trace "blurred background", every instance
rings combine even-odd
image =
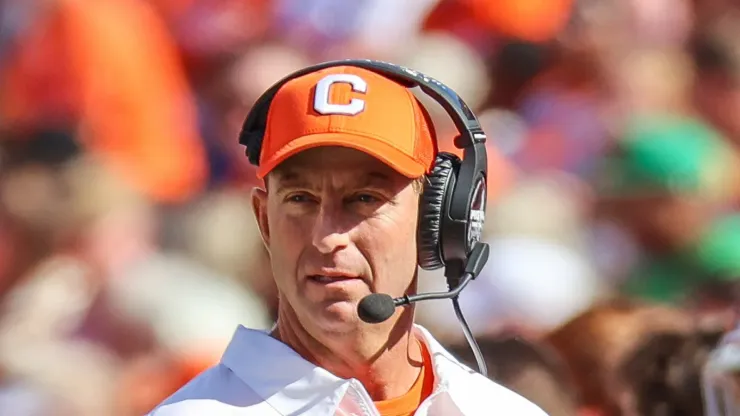
[[[485,352],[491,377],[533,400],[552,415],[702,415],[699,376],[708,352],[736,319],[740,294],[740,55],[740,1],[729,0],[0,0],[0,415],[140,416],[219,358],[237,324],[268,329],[275,314],[276,293],[250,207],[249,190],[258,183],[236,138],[245,114],[262,91],[287,73],[314,63],[337,58],[374,58],[407,65],[449,84],[475,110],[489,135],[489,203],[485,236],[493,251],[486,270],[461,297],[462,307]],[[417,318],[467,363],[475,364],[448,301],[419,303]],[[451,123],[439,108],[432,109],[443,150],[453,151]],[[421,272],[421,290],[445,289],[442,273]]]

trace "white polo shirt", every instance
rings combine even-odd
[[[217,416],[221,415],[240,416],[380,416],[364,386],[356,379],[341,379],[304,359],[288,346],[270,336],[264,331],[258,331],[239,326],[219,363],[196,377],[152,411],[148,416],[191,416],[200,415]],[[542,410],[521,396],[493,382],[462,364],[449,353],[421,326],[415,325],[414,332],[426,345],[432,358],[435,381],[433,392],[420,406],[414,416],[461,416],[488,415],[547,416]]]

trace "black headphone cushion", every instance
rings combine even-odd
[[[445,213],[447,200],[451,192],[452,177],[458,169],[461,162],[457,156],[451,153],[440,152],[437,156],[434,166],[426,181],[420,203],[418,235],[418,262],[420,267],[427,270],[434,270],[444,266],[444,260],[442,254],[441,237],[442,221]]]

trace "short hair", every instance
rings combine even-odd
[[[417,178],[412,182],[412,186],[417,194],[421,195],[423,192],[428,181],[428,176],[424,175],[418,178]]]
[[[703,401],[701,386],[701,374],[711,350],[720,341],[723,331],[712,328],[698,330],[690,334],[662,333],[653,334],[635,348],[617,367],[618,376],[629,388],[634,397],[634,406],[640,415],[653,416],[669,414],[677,416],[702,415]]]

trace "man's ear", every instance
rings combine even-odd
[[[253,212],[258,225],[263,243],[268,251],[269,253],[270,247],[269,243],[270,241],[270,237],[267,210],[267,191],[262,188],[256,187],[251,191]]]

